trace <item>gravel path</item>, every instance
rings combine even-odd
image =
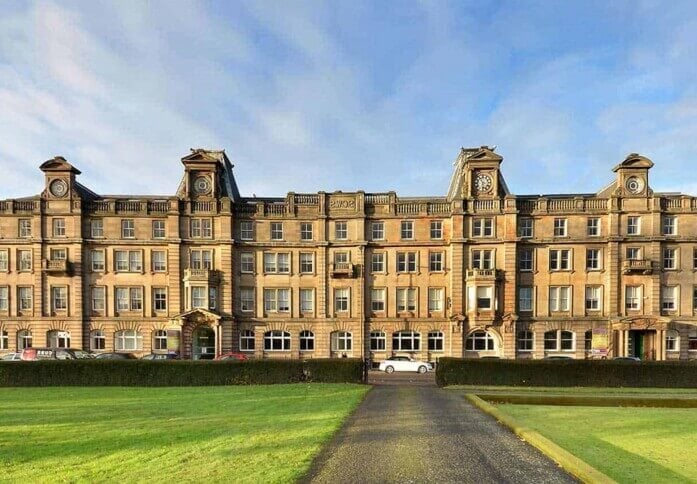
[[[538,451],[522,441],[494,420],[466,402],[461,393],[444,390],[427,381],[419,381],[414,385],[377,384],[369,393],[366,398],[333,441],[315,461],[303,482],[322,483],[373,483],[377,482],[412,483],[422,482],[521,483],[564,483],[576,481]]]

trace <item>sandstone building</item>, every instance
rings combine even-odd
[[[447,196],[406,198],[393,193],[290,193],[284,198],[245,198],[240,195],[230,162],[223,151],[194,150],[182,159],[185,174],[173,196],[100,196],[78,182],[79,171],[60,156],[42,163],[46,190],[34,197],[0,201],[0,355],[32,345],[143,353],[176,351],[186,358],[208,358],[225,351],[243,351],[260,358],[368,357],[378,360],[392,354],[408,354],[432,361],[444,356],[527,358],[562,356],[587,359],[627,354],[657,360],[697,358],[697,198],[673,193],[654,193],[649,184],[650,159],[632,153],[614,168],[614,180],[595,194],[516,196],[509,191],[500,169],[502,158],[489,147],[460,150]]]

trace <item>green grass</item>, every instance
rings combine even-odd
[[[697,389],[687,388],[633,388],[617,387],[613,388],[597,387],[526,387],[504,386],[481,386],[460,385],[445,387],[449,390],[462,391],[475,394],[479,392],[494,393],[498,392],[502,393],[519,394],[559,394],[582,395],[628,395],[632,394],[658,396],[668,395],[672,397],[684,396],[691,397],[697,397]]]
[[[224,387],[146,388],[101,387],[21,388],[0,388],[0,481],[53,482],[93,482],[97,481],[154,482],[198,481],[205,482],[286,482],[295,480],[305,472],[323,444],[330,438],[368,390],[365,386],[341,384],[283,385]]]
[[[501,410],[515,418],[520,424],[537,431],[597,469],[619,482],[697,482],[697,460],[692,457],[697,454],[697,409],[620,408],[531,405],[505,405],[497,405]]]

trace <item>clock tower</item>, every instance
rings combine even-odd
[[[455,169],[448,194],[448,199],[452,200],[458,198],[465,199],[469,198],[490,199],[503,197],[509,193],[500,171],[500,165],[503,159],[500,155],[494,152],[495,147],[482,146],[478,148],[462,148],[455,165]]]
[[[619,164],[612,169],[617,175],[615,195],[627,197],[642,197],[651,196],[651,191],[649,187],[649,180],[648,173],[650,169],[655,164],[648,158],[635,153],[631,153]]]
[[[74,197],[74,188],[76,183],[75,179],[81,172],[69,163],[61,156],[57,156],[52,159],[48,160],[39,167],[45,173],[45,189],[42,196],[48,199],[55,200],[69,200]]]

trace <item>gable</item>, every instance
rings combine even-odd
[[[648,158],[643,156],[636,153],[630,153],[623,161],[613,168],[613,171],[616,172],[621,169],[630,168],[643,168],[648,169],[654,166],[654,163]]]

